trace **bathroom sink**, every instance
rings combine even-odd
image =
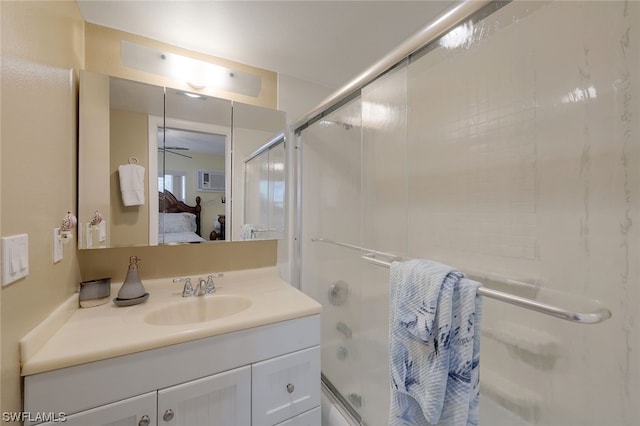
[[[252,303],[250,299],[238,296],[222,295],[214,295],[212,296],[202,296],[179,300],[174,304],[157,309],[147,314],[144,319],[147,324],[154,325],[176,325],[191,324],[210,321],[226,317],[242,311],[250,307]]]

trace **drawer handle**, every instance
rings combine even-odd
[[[138,426],[149,426],[150,424],[150,419],[148,415],[143,415],[140,420],[138,424]]]
[[[287,384],[286,388],[288,393],[293,393],[294,389],[295,389],[293,384],[289,383],[290,384]]]
[[[163,420],[166,422],[167,422],[171,421],[174,417],[174,413],[172,409],[167,409],[164,414],[163,416]]]

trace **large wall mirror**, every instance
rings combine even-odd
[[[282,232],[248,236],[240,231],[247,228],[245,221],[245,176],[244,159],[284,129],[286,119],[283,112],[148,84],[82,71],[80,79],[80,107],[78,203],[78,244],[81,249],[234,241],[247,239],[282,238]],[[284,208],[281,220],[284,225]]]

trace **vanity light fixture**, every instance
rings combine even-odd
[[[206,87],[223,90],[249,96],[257,97],[260,93],[262,80],[259,75],[234,70],[208,62],[148,47],[122,40],[121,45],[121,54],[122,64],[127,67],[167,77],[177,81],[185,82],[198,91]]]

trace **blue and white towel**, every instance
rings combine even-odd
[[[476,294],[480,284],[466,278],[463,273],[440,263],[424,260],[412,260],[404,262],[393,262],[391,266],[390,292],[390,363],[391,403],[389,425],[398,426],[423,426],[428,425],[465,426],[478,424],[479,392],[479,364],[481,309],[481,296]]]

